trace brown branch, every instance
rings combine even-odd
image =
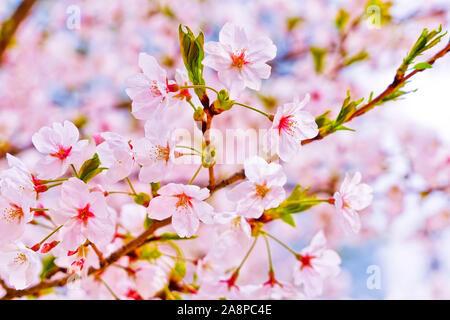
[[[1,27],[0,34],[0,64],[4,54],[14,35],[22,22],[23,22],[30,12],[32,8],[37,1],[38,0],[23,0],[17,8],[10,18],[4,21]]]
[[[221,181],[213,186],[208,186],[209,189],[211,194],[218,190],[223,188],[237,181],[245,179],[245,175],[244,170],[240,170],[228,178]]]
[[[382,100],[398,89],[405,85],[408,80],[416,74],[425,70],[426,69],[417,69],[406,75],[399,78],[395,78],[393,82],[379,95],[375,98],[360,108],[347,119],[344,123],[349,122],[355,118],[364,114],[375,107],[377,105],[382,102]],[[432,65],[439,59],[446,55],[450,50],[450,41],[446,46],[426,62]],[[314,138],[302,141],[302,145],[310,143],[317,140],[321,140],[332,132],[319,132],[319,134]]]
[[[99,269],[92,268],[89,270],[88,275],[97,274],[105,270],[109,266],[117,261],[122,257],[144,244],[149,236],[153,234],[158,229],[170,224],[171,220],[170,218],[160,221],[155,221],[149,228],[136,238],[117,250],[101,262]],[[6,287],[6,295],[1,298],[1,300],[8,300],[24,296],[38,294],[41,290],[54,287],[60,287],[66,285],[72,276],[68,275],[63,278],[49,281],[43,281],[36,285],[23,290],[17,290]],[[4,282],[0,279],[0,284]]]
[[[92,248],[96,254],[99,260],[100,264],[103,264],[104,262],[104,258],[102,252],[97,248],[95,244],[89,241],[89,244]]]

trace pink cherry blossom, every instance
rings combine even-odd
[[[145,299],[149,299],[152,298],[167,285],[168,279],[168,274],[159,266],[155,264],[150,263],[146,261],[139,261],[132,266],[136,269],[135,277],[136,287],[137,292]]]
[[[155,112],[163,110],[180,100],[173,97],[178,90],[176,83],[168,80],[166,71],[160,66],[154,57],[145,53],[139,53],[139,66],[143,72],[134,75],[127,79],[127,85],[130,87],[126,89],[126,92],[132,100],[132,114],[138,119],[149,119],[153,116]]]
[[[165,117],[157,118],[147,121],[145,125],[145,138],[138,139],[134,144],[134,149],[136,162],[142,166],[139,173],[139,180],[145,183],[161,181],[173,166],[173,161],[175,157],[175,142],[171,137],[170,125],[165,121]]]
[[[109,132],[101,133],[101,137],[105,140],[97,146],[97,152],[102,165],[107,168],[105,175],[106,183],[114,183],[127,177],[132,171],[134,164],[134,155],[130,141],[118,134]]]
[[[361,183],[361,175],[358,171],[351,177],[347,173],[339,191],[333,195],[335,206],[339,214],[343,215],[344,221],[344,226],[348,229],[355,233],[359,233],[361,226],[360,218],[357,211],[362,210],[369,206],[373,198],[372,189],[369,185]]]
[[[87,240],[92,242],[99,246],[105,246],[111,241],[115,231],[113,217],[107,206],[104,195],[100,192],[90,192],[87,184],[76,178],[70,178],[68,181],[64,182],[61,188],[61,197],[58,208],[50,210],[50,214],[56,223],[63,226],[60,231],[61,235],[61,245],[65,250],[74,251]]]
[[[260,157],[255,156],[246,160],[244,164],[245,174],[248,180],[240,183],[228,192],[228,198],[237,204],[237,213],[247,218],[259,218],[265,209],[273,208],[279,205],[285,198],[285,191],[282,186],[286,183],[286,177],[281,166],[275,163],[268,163]]]
[[[318,133],[318,127],[313,116],[309,112],[300,110],[310,101],[309,93],[300,103],[297,97],[293,102],[285,104],[277,109],[272,125],[267,136],[268,139],[266,148],[270,151],[274,152],[279,155],[282,160],[289,161],[296,156],[301,148],[301,142],[304,140],[314,138]]]
[[[206,52],[210,54],[203,60],[203,64],[217,71],[220,81],[233,93],[237,93],[241,91],[246,87],[255,90],[260,90],[261,84],[261,79],[269,79],[271,68],[266,62],[275,58],[277,48],[268,37],[260,37],[252,38],[248,36],[245,29],[231,23],[226,23],[221,30],[219,34],[219,42],[207,42],[204,47]]]
[[[21,242],[13,242],[1,247],[0,248],[0,275],[6,281],[8,285],[18,290],[24,289],[36,282],[39,281],[39,275],[41,271],[42,265],[37,253],[27,248]]]
[[[324,280],[330,277],[333,277],[339,274],[341,260],[336,252],[326,247],[326,239],[323,231],[319,231],[312,239],[309,246],[303,249],[300,253],[297,259],[294,270],[294,281],[297,286],[303,285],[304,290],[307,296],[312,297],[320,295],[323,289]]]
[[[54,179],[59,177],[65,173],[71,164],[75,165],[80,164],[80,157],[83,151],[88,146],[88,141],[84,140],[78,141],[79,137],[79,132],[75,125],[71,122],[66,120],[63,124],[59,123],[53,123],[52,127],[44,127],[32,136],[32,141],[36,149],[41,153],[46,154],[46,156],[40,160],[36,166],[39,178],[50,179]]]
[[[177,233],[181,237],[190,237],[195,234],[199,226],[199,220],[205,223],[213,223],[213,207],[207,203],[202,201],[209,197],[209,190],[205,188],[201,188],[197,186],[169,183],[158,190],[159,196],[151,200],[148,209],[149,217],[157,220],[161,220],[172,217],[172,225]]]
[[[31,173],[26,166],[20,159],[9,154],[6,154],[10,169],[4,170],[0,175],[0,186],[1,194],[14,202],[26,203],[29,206],[34,206],[36,200],[37,194],[36,190],[37,188],[35,184],[36,181]]]
[[[128,203],[124,205],[121,208],[119,220],[120,224],[126,231],[135,236],[137,236],[144,231],[144,224],[147,214],[146,209],[144,206],[133,203]]]
[[[19,239],[23,235],[25,228],[25,224],[29,222],[33,219],[33,215],[30,210],[30,208],[26,203],[22,204],[19,202],[12,202],[8,199],[0,195],[0,244],[6,243],[10,241]]]

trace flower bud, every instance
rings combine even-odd
[[[39,251],[39,250],[41,246],[41,245],[42,244],[38,243],[36,244],[29,249],[33,250],[35,252]]]
[[[148,207],[150,200],[150,196],[146,193],[141,192],[141,193],[138,194],[134,196],[134,200],[136,204],[142,205],[146,207]]]
[[[232,108],[233,104],[234,104],[234,100],[230,100],[228,92],[226,90],[222,89],[223,90],[220,90],[217,96],[217,98],[213,103],[211,107],[212,110],[214,114],[219,114]]]
[[[205,117],[205,114],[203,108],[199,107],[195,110],[195,111],[193,115],[194,120],[197,121],[204,121]]]
[[[202,155],[202,166],[205,168],[209,168],[215,165],[215,150],[213,147],[209,146],[203,150]]]
[[[41,251],[41,253],[48,253],[50,251],[60,243],[61,242],[54,240],[56,241],[53,241],[49,243],[45,243],[42,248]]]

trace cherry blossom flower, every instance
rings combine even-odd
[[[154,57],[145,53],[140,53],[138,62],[139,66],[143,72],[134,75],[127,79],[127,85],[130,87],[126,89],[126,92],[132,100],[132,113],[136,119],[149,119],[153,116],[155,112],[160,111],[180,101],[174,97],[178,89],[177,83],[168,80],[166,71],[162,68],[160,66]]]
[[[168,279],[168,274],[159,266],[155,264],[152,264],[146,261],[139,261],[132,266],[136,269],[135,275],[136,289],[140,296],[141,296],[145,299],[149,299],[154,297],[157,293],[163,289],[167,283]]]
[[[97,146],[97,151],[100,160],[103,166],[108,168],[105,173],[106,183],[114,183],[127,177],[132,171],[134,164],[134,155],[130,141],[118,134],[109,132],[101,133],[101,137],[105,140]]]
[[[204,48],[209,55],[203,61],[203,65],[210,67],[218,72],[218,76],[221,82],[234,94],[238,93],[246,87],[255,90],[260,90],[261,84],[261,79],[269,79],[271,68],[266,62],[275,58],[277,48],[268,37],[264,37],[250,38],[242,27],[230,23],[226,23],[221,30],[219,34],[219,42],[209,42],[205,43]]]
[[[318,133],[318,127],[313,116],[308,112],[300,110],[309,102],[310,97],[307,94],[301,103],[296,97],[293,102],[285,104],[277,109],[272,125],[267,136],[268,141],[266,147],[267,151],[271,151],[277,153],[283,161],[290,161],[299,151],[303,140],[314,138]]]
[[[170,183],[158,189],[159,196],[151,200],[148,209],[149,217],[157,220],[161,220],[172,217],[172,225],[177,233],[181,237],[190,237],[195,234],[199,226],[199,220],[205,223],[213,223],[213,207],[203,201],[209,197],[209,190],[204,188],[197,187],[199,186]]]
[[[87,240],[91,241],[97,246],[105,246],[112,240],[115,230],[113,217],[107,205],[103,193],[99,192],[90,192],[87,184],[76,178],[71,178],[62,184],[61,191],[61,197],[58,209],[50,209],[50,214],[56,223],[63,226],[60,231],[61,235],[61,245],[65,250],[74,251]]]
[[[8,285],[18,290],[21,290],[26,288],[39,280],[39,276],[42,266],[41,261],[37,253],[27,248],[21,242],[12,242],[0,248],[0,275],[6,281]]]
[[[63,124],[59,123],[53,123],[52,127],[44,127],[32,136],[32,142],[38,151],[47,155],[39,161],[36,166],[39,178],[50,179],[54,179],[59,177],[65,173],[70,165],[72,164],[76,166],[80,163],[80,159],[84,149],[88,146],[88,140],[82,140],[78,141],[79,137],[79,132],[75,125],[71,122],[66,120]]]
[[[119,220],[121,226],[128,232],[135,236],[139,235],[140,233],[144,231],[144,224],[147,214],[146,209],[144,206],[133,203],[128,203],[124,205],[121,208]]]
[[[248,180],[239,184],[229,191],[227,195],[230,200],[236,202],[237,206],[236,210],[238,214],[248,218],[259,218],[265,209],[273,208],[279,205],[285,198],[285,191],[282,186],[286,183],[286,177],[281,166],[275,163],[268,163],[260,157],[255,156],[246,160],[244,163],[245,174]]]
[[[359,232],[361,227],[361,223],[359,215],[357,211],[362,210],[369,206],[373,198],[372,189],[369,185],[361,183],[361,174],[357,172],[351,177],[347,174],[346,174],[339,191],[334,193],[334,203],[338,213],[342,215],[344,219],[344,226],[346,230],[350,230],[355,233]]]
[[[18,202],[12,202],[8,199],[0,195],[0,244],[3,244],[13,240],[16,240],[20,238],[24,232],[25,224],[29,222],[33,219],[33,215],[30,210],[30,207],[25,204],[23,205]]]
[[[1,172],[0,177],[0,189],[3,196],[17,203],[25,203],[29,206],[34,206],[36,202],[37,191],[41,190],[38,182],[31,173],[23,162],[19,159],[9,154],[6,155],[10,168]]]
[[[139,180],[145,183],[161,181],[172,167],[175,156],[175,142],[171,136],[170,126],[163,116],[162,118],[157,118],[147,121],[145,125],[145,138],[140,139],[134,143],[135,159],[141,166],[139,174]]]
[[[214,222],[221,227],[226,226],[226,231],[231,231],[237,234],[237,238],[243,237],[249,239],[251,238],[251,227],[247,220],[242,216],[240,216],[233,212],[221,212],[223,213],[218,213],[214,215]]]
[[[294,281],[297,286],[303,285],[304,290],[307,296],[312,297],[320,295],[322,293],[324,280],[329,277],[333,277],[339,274],[341,260],[336,252],[326,247],[326,239],[323,231],[319,231],[312,239],[309,246],[303,249],[298,256],[297,259],[294,270]]]

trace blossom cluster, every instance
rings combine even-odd
[[[389,107],[351,122],[351,128],[344,127],[366,104],[349,96],[364,96],[371,81],[366,76],[401,62],[396,51],[408,52],[422,28],[445,20],[439,10],[429,12],[426,5],[406,19],[391,10],[386,1],[376,1],[383,13],[382,29],[365,26],[364,1],[350,0],[342,9],[312,0],[238,1],[110,1],[106,7],[94,1],[82,4],[80,28],[65,30],[66,0],[48,6],[36,4],[36,13],[21,25],[1,61],[0,120],[0,295],[10,299],[29,295],[37,298],[102,299],[285,299],[362,297],[352,289],[367,281],[359,278],[370,263],[383,266],[383,292],[384,296],[447,297],[450,293],[442,289],[450,281],[445,271],[450,259],[445,250],[448,239],[449,148],[434,133],[387,114]],[[246,149],[240,160],[223,165],[218,158],[236,151],[233,144],[216,142],[214,131],[234,130],[242,140],[241,132],[261,130],[265,133],[257,141],[258,152]],[[379,99],[384,103],[407,93],[399,89]],[[402,70],[421,72],[420,65],[399,68],[400,81]],[[379,291],[373,290],[362,294],[376,297]]]
[[[227,191],[226,196],[235,208],[223,213],[209,203],[210,189],[193,184],[195,177],[187,184],[171,182],[161,185],[172,168],[174,158],[184,156],[171,134],[171,120],[176,113],[190,112],[191,90],[202,86],[191,85],[186,71],[177,70],[176,80],[169,80],[166,72],[153,56],[141,52],[138,60],[142,73],[129,77],[126,91],[132,101],[132,113],[137,119],[146,120],[144,138],[132,139],[109,131],[91,139],[81,139],[78,128],[69,120],[42,128],[32,136],[33,145],[42,156],[31,169],[17,157],[7,154],[9,168],[0,174],[1,206],[0,229],[2,233],[0,252],[2,267],[0,273],[7,285],[15,289],[24,289],[38,282],[41,269],[40,255],[51,253],[56,257],[54,264],[70,273],[88,276],[91,268],[100,268],[105,254],[125,243],[134,230],[144,229],[155,220],[170,220],[170,224],[179,239],[195,237],[202,223],[222,228],[219,242],[237,243],[239,237],[254,238],[270,236],[258,225],[266,211],[279,207],[287,198],[285,186],[287,180],[282,165],[257,155],[247,158],[244,163],[245,180],[238,183]],[[340,259],[336,252],[327,247],[325,235],[321,230],[313,238],[310,245],[294,255],[297,261],[293,268],[293,284],[276,281],[274,270],[270,267],[268,281],[253,288],[234,290],[241,265],[226,279],[226,273],[214,269],[202,276],[209,263],[216,263],[219,254],[213,246],[210,253],[196,263],[199,269],[199,295],[238,297],[249,290],[263,291],[260,297],[269,297],[276,293],[284,296],[321,295],[324,280],[339,273]],[[244,28],[228,23],[220,30],[219,41],[205,43],[206,57],[203,64],[217,70],[225,90],[260,89],[261,79],[269,78],[270,68],[266,63],[275,57],[276,48],[268,37],[249,40]],[[299,151],[303,140],[314,138],[318,133],[318,127],[311,113],[302,110],[309,100],[308,96],[301,102],[297,99],[280,107],[272,118],[272,127],[267,137],[269,150],[272,146],[281,160],[288,161]],[[336,205],[336,214],[340,215],[353,232],[359,232],[360,226],[358,211],[367,207],[372,200],[371,187],[361,183],[361,174],[355,173],[352,177],[347,176],[332,199],[312,200]],[[144,298],[152,298],[167,285],[167,271],[156,262],[146,263],[143,254],[121,262],[120,266],[133,275],[126,293]],[[43,217],[53,231],[31,247],[25,246],[22,240],[28,223],[37,223],[38,217]],[[125,192],[133,203],[124,204],[119,215],[107,202],[116,192],[107,187],[126,180],[132,190]],[[153,187],[149,194],[136,192],[130,179],[136,171],[140,182]]]

